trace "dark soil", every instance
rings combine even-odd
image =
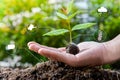
[[[0,68],[0,80],[120,80],[120,72],[116,71],[108,70],[101,69],[97,67],[96,68],[94,67],[89,68],[83,67],[85,68],[76,67],[78,68],[72,67],[71,67],[63,63],[54,61],[48,61],[46,62],[40,63],[38,64],[34,67],[29,68],[25,69],[20,69],[4,68]]]
[[[69,53],[74,55],[78,53],[79,53],[80,50],[79,50],[78,46],[74,43],[69,43],[71,44],[67,45],[66,49],[66,53]]]

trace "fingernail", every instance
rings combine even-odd
[[[30,43],[29,41],[27,45],[29,46],[34,43],[37,43],[33,41],[30,41]]]
[[[42,55],[43,55],[43,51],[44,53],[43,48],[42,48],[38,50],[38,53]]]

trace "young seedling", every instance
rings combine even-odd
[[[63,10],[63,13],[58,12],[56,13],[58,17],[60,17],[62,19],[66,20],[68,28],[69,29],[60,29],[54,30],[44,34],[43,36],[56,36],[67,33],[68,31],[69,35],[69,41],[70,39],[69,44],[66,48],[66,52],[69,53],[74,54],[74,55],[78,53],[79,51],[79,49],[76,44],[72,42],[72,32],[77,30],[86,29],[96,24],[94,23],[90,23],[78,24],[72,27],[71,27],[70,23],[72,22],[70,22],[72,18],[78,14],[79,13],[81,12],[79,11],[77,11],[73,13],[71,12],[73,7],[74,0],[73,0],[68,4],[67,8]]]

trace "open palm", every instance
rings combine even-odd
[[[45,56],[51,59],[66,63],[66,64],[77,67],[78,66],[91,66],[100,65],[105,63],[104,61],[105,57],[104,59],[104,53],[106,53],[105,47],[104,44],[95,42],[85,42],[78,44],[78,46],[80,50],[80,52],[79,53],[75,55],[67,53],[66,54],[66,49],[64,48],[54,48],[41,45],[35,42],[29,42],[28,45],[29,49],[38,53],[41,55]]]

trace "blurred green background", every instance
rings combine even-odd
[[[68,34],[56,37],[43,37],[42,35],[47,32],[55,29],[64,28],[66,27],[66,22],[56,16],[56,12],[63,8],[61,7],[66,7],[67,5],[66,3],[70,2],[70,0],[0,0],[0,62],[1,60],[0,65],[4,65],[4,61],[7,67],[8,66],[13,67],[18,66],[25,66],[24,64],[28,65],[26,66],[34,65],[39,62],[48,60],[44,57],[37,54],[33,52],[28,49],[27,44],[30,41],[35,41],[43,45],[54,47],[57,47],[66,46],[69,37]],[[119,34],[120,34],[120,0],[75,0],[75,2],[74,7],[72,12],[74,12],[78,10],[83,11],[83,13],[76,15],[71,21],[71,25],[74,25],[80,23],[93,22],[97,23],[97,25],[89,29],[74,32],[73,36],[73,40],[76,44],[77,43],[85,41],[89,41],[94,40],[92,41],[97,41],[99,27],[101,27],[102,25],[103,37],[102,41],[107,41],[111,39],[112,39]],[[108,12],[102,15],[96,10],[102,6],[107,7],[108,11]],[[35,28],[31,29],[33,30],[28,30],[29,25],[34,25]],[[7,62],[9,62],[9,66],[8,64]]]

